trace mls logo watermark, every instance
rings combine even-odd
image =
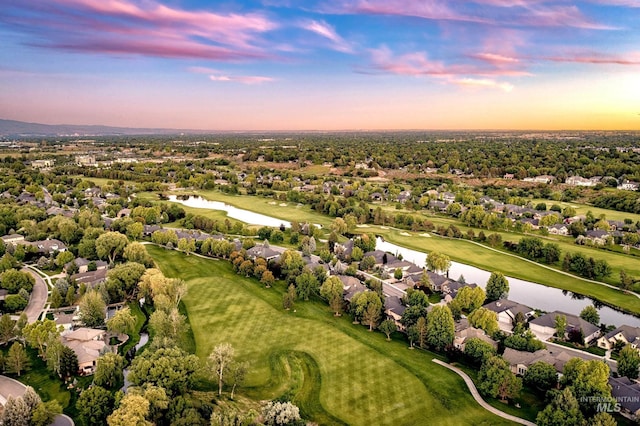
[[[590,403],[596,405],[596,412],[617,413],[621,412],[622,408],[622,403],[640,403],[640,397],[634,396],[619,396],[617,397],[586,397],[580,398],[580,402],[585,403]]]

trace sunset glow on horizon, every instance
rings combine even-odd
[[[640,130],[640,0],[593,0],[578,2],[559,0],[485,0],[463,1],[421,0],[316,0],[312,1],[268,0],[216,2],[197,0],[0,0],[0,36],[2,43],[0,73],[0,118],[51,124],[98,124],[116,126],[220,130],[338,130],[449,129]]]

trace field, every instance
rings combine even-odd
[[[252,362],[247,385],[239,390],[254,399],[263,400],[284,396],[291,399],[301,407],[304,415],[322,424],[399,425],[437,424],[441,425],[482,424],[506,424],[503,420],[488,413],[476,404],[460,377],[430,361],[435,355],[428,352],[408,349],[407,344],[397,339],[389,343],[381,333],[369,333],[365,327],[353,325],[347,316],[336,318],[322,302],[298,302],[293,311],[282,310],[283,283],[279,283],[271,289],[266,289],[255,280],[238,277],[227,262],[199,258],[148,246],[150,253],[167,276],[184,278],[188,285],[188,293],[183,299],[194,335],[198,354],[204,360],[216,344],[228,342],[233,345],[239,358]]]

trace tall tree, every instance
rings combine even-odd
[[[119,386],[123,380],[124,357],[115,353],[106,353],[98,358],[94,375],[94,384],[109,389],[113,388],[117,385]]]
[[[426,262],[427,268],[435,272],[447,273],[451,266],[451,261],[449,257],[445,254],[436,251],[432,251],[427,255]]]
[[[218,380],[218,395],[222,395],[222,390],[224,375],[227,371],[234,358],[235,351],[231,344],[226,343],[215,346],[208,359],[212,362],[215,374]]]
[[[598,326],[600,322],[600,317],[598,312],[596,308],[592,305],[587,305],[580,313],[580,318],[594,325]]]
[[[29,426],[31,415],[28,405],[25,402],[22,397],[15,398],[10,394],[4,406],[2,414],[0,416],[3,426]]]
[[[234,398],[234,394],[237,386],[241,386],[243,384],[249,369],[249,363],[245,361],[246,362],[236,362],[231,365],[230,370],[233,385],[232,386],[230,397],[232,399]]]
[[[342,282],[339,278],[335,276],[331,276],[324,282],[320,289],[320,295],[328,301],[331,308],[334,312],[335,316],[339,316],[342,309],[343,301],[343,297],[344,287]]]
[[[499,329],[497,315],[495,312],[490,310],[483,307],[480,307],[472,312],[468,317],[469,323],[474,327],[479,328],[485,331],[489,336],[493,336]]]
[[[113,410],[115,401],[112,393],[100,386],[94,385],[83,391],[80,395],[76,404],[79,415],[85,424],[99,426],[107,426],[107,417]]]
[[[119,310],[108,320],[106,324],[109,331],[116,333],[122,333],[129,334],[133,332],[137,321],[135,317],[131,313],[130,307],[126,307]]]
[[[545,409],[539,412],[536,418],[536,422],[539,426],[582,425],[584,421],[583,415],[580,410],[578,402],[570,388],[565,388],[563,391],[555,393],[555,397],[551,398],[550,404],[545,407]]]
[[[538,361],[529,366],[523,378],[524,383],[543,392],[546,392],[551,389],[555,388],[558,382],[558,376],[554,366],[548,363],[542,361]]]
[[[160,348],[154,351],[145,351],[140,356],[136,356],[131,364],[130,371],[127,378],[133,385],[140,386],[148,383],[165,388],[169,395],[176,396],[175,395],[186,392],[194,382],[194,373],[199,370],[200,366],[199,358],[195,355],[186,353],[186,352],[176,347],[167,347],[165,348]]]
[[[558,314],[555,318],[554,323],[555,333],[558,338],[562,340],[564,340],[566,331],[567,324],[567,320],[565,315]]]
[[[509,284],[507,280],[502,273],[498,272],[492,272],[486,286],[486,297],[487,301],[494,301],[508,296],[509,288]]]
[[[16,374],[20,377],[22,372],[27,368],[28,364],[28,356],[25,349],[23,345],[18,342],[14,342],[9,350],[5,361],[9,371]]]
[[[0,317],[0,340],[1,344],[5,344],[9,342],[13,338],[15,337],[15,329],[16,321],[12,320],[10,314],[5,314]]]
[[[38,348],[40,356],[44,358],[45,356],[45,345],[49,340],[57,337],[61,331],[53,320],[47,319],[43,320],[38,320],[25,326],[22,333],[31,347]]]
[[[382,332],[386,335],[388,341],[392,340],[390,338],[391,334],[397,330],[397,327],[394,321],[390,319],[386,319],[380,324],[379,329]]]
[[[630,379],[637,379],[639,374],[640,360],[640,355],[637,350],[628,343],[620,352],[617,366],[617,370],[619,375],[628,377]]]
[[[152,424],[147,418],[150,408],[150,402],[142,396],[133,394],[127,394],[120,402],[119,407],[107,417],[107,424],[110,426],[128,426],[132,425],[141,426],[151,426]]]
[[[106,314],[106,304],[100,292],[96,290],[91,290],[86,292],[80,301],[79,306],[80,313],[79,314],[80,320],[86,327],[99,327],[104,325]]]
[[[428,315],[427,320],[427,343],[439,351],[443,349],[447,346],[453,343],[455,331],[455,323],[450,309],[446,306],[436,305]]]
[[[503,401],[509,398],[513,398],[519,394],[522,386],[521,380],[514,375],[510,370],[509,365],[501,356],[492,356],[485,361],[482,366],[478,375],[478,390],[485,395],[490,396],[494,398],[498,397]]]
[[[109,263],[113,263],[116,257],[122,254],[129,241],[126,236],[118,232],[110,231],[99,236],[95,241],[95,245],[97,256],[102,259],[108,258]]]

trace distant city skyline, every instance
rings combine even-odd
[[[95,124],[113,126],[221,130],[373,130],[415,129],[640,130],[640,0],[485,0],[463,1],[419,0],[243,0],[216,2],[200,0],[0,0],[0,61],[0,118],[50,124]]]

